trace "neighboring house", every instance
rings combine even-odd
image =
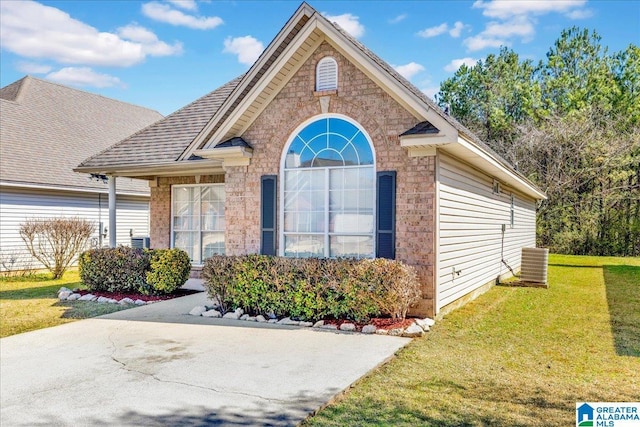
[[[90,175],[73,172],[73,168],[84,159],[105,149],[135,132],[163,118],[158,112],[28,76],[0,89],[0,260],[4,265],[0,269],[41,268],[28,254],[19,233],[20,224],[29,218],[49,218],[63,216],[78,216],[91,220],[97,227],[92,241],[94,245],[107,244],[105,228],[108,224],[108,185],[101,179],[90,180]],[[119,181],[117,206],[118,244],[130,244],[130,234],[148,236],[148,219],[149,189],[146,181],[123,179]],[[100,224],[102,233],[98,231]]]
[[[214,253],[235,254],[259,253],[298,257],[389,257],[414,265],[423,287],[423,298],[413,313],[431,315],[453,307],[463,296],[476,293],[509,271],[503,260],[513,269],[519,268],[521,247],[535,247],[536,201],[546,196],[384,61],[304,2],[248,72],[106,151],[84,161],[76,171],[149,179],[151,189],[151,246],[186,248],[196,266]]]

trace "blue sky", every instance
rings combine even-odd
[[[301,3],[297,1],[150,0],[146,1],[48,1],[0,0],[0,84],[4,86],[28,74],[153,109],[167,115],[246,71]],[[488,0],[466,1],[308,1],[310,5],[341,25],[430,96],[437,92],[440,82],[452,75],[461,63],[471,64],[499,50],[500,45],[510,46],[522,57],[537,61],[543,58],[562,30],[574,25],[595,30],[602,36],[602,43],[612,52],[623,50],[631,43],[640,45],[640,1],[539,1],[529,0],[502,1]]]

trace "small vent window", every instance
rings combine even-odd
[[[495,180],[493,180],[493,185],[492,192],[495,194],[500,194],[501,190],[501,185],[499,181]]]
[[[318,62],[316,72],[316,91],[336,90],[337,86],[338,76],[337,63],[333,57],[325,57]]]

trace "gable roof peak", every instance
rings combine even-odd
[[[0,88],[0,99],[14,102],[18,103],[22,100],[22,95],[26,89],[29,81],[32,77],[28,75],[4,87]]]

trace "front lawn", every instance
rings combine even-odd
[[[57,292],[62,286],[72,289],[77,287],[84,288],[79,278],[79,274],[77,270],[66,271],[62,278],[57,280],[51,280],[49,274],[41,274],[20,278],[0,278],[0,338],[24,332],[58,325],[76,320],[97,316],[128,308],[117,304],[100,304],[92,302],[78,301],[58,301]]]
[[[496,287],[437,323],[425,338],[415,340],[398,354],[396,358],[361,381],[341,398],[305,422],[304,426],[510,426],[575,426],[575,402],[580,401],[640,401],[640,258],[606,258],[551,255],[550,260],[549,289]]]

